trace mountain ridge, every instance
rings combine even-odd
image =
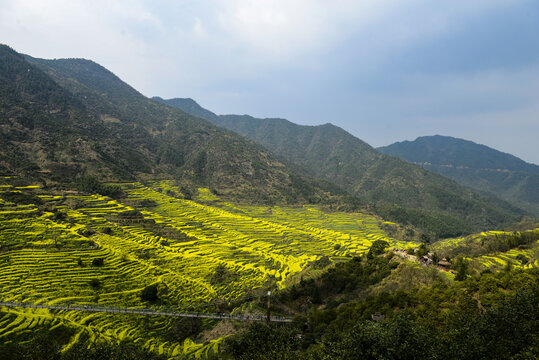
[[[406,156],[406,160],[416,163],[427,162],[439,165],[454,165],[468,167],[478,168],[486,163],[488,165],[483,169],[503,169],[535,173],[539,174],[539,166],[535,164],[527,162],[511,154],[494,149],[488,146],[464,139],[442,135],[433,135],[431,136],[421,136],[412,141],[407,140],[376,148],[378,150],[391,155],[398,156],[397,153],[400,149],[407,150]],[[470,159],[469,154],[470,149],[474,151],[481,157]],[[428,147],[429,153],[424,152],[426,147]]]
[[[511,217],[510,213],[524,213],[503,201],[490,197],[481,196],[449,179],[426,170],[396,157],[383,154],[363,141],[332,124],[309,126],[298,125],[284,119],[259,119],[246,115],[217,115],[203,108],[191,99],[175,99],[165,100],[155,98],[172,106],[184,106],[183,111],[192,111],[194,116],[202,116],[218,125],[243,135],[262,145],[271,151],[306,170],[312,175],[333,182],[340,187],[374,205],[379,214],[393,220],[425,228],[426,224],[435,233],[445,236],[455,233],[448,228],[450,223],[457,227],[472,229],[471,222],[475,224],[489,222],[493,217],[501,221]]]
[[[38,180],[47,185],[70,183],[83,176],[96,176],[105,181],[131,181],[135,179],[146,180],[165,178],[173,179],[193,190],[198,186],[206,186],[224,196],[256,202],[310,203],[323,201],[338,202],[345,194],[335,186],[289,169],[269,152],[252,141],[174,108],[169,107],[147,98],[106,69],[93,61],[81,59],[44,60],[21,55],[3,44],[0,48],[1,139],[4,146],[0,150],[0,171],[22,175],[21,178]]]
[[[515,205],[527,210],[535,216],[539,216],[539,166],[524,161],[513,155],[467,140],[447,136],[436,135],[419,137],[413,141],[398,142],[378,149],[383,152],[420,165],[425,168],[451,178],[467,186],[488,194],[494,194]]]

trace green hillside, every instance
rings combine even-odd
[[[265,149],[242,137],[213,125],[206,121],[148,99],[123,82],[110,72],[92,61],[80,59],[42,60],[22,56],[6,46],[0,46],[0,116],[1,126],[0,170],[7,174],[16,174],[51,185],[68,183],[83,176],[94,176],[111,181],[161,178],[176,179],[192,190],[200,186],[206,186],[223,195],[252,202],[304,203],[315,202],[338,203],[344,194],[336,187],[292,171]]]
[[[436,135],[420,137],[413,141],[405,141],[378,148],[383,153],[395,156],[420,165],[427,169],[453,179],[462,184],[483,192],[496,195],[518,207],[525,209],[535,216],[539,216],[539,166],[528,163],[512,155],[466,140],[445,136]]]
[[[331,181],[371,204],[376,212],[389,219],[425,229],[438,236],[446,237],[496,227],[513,219],[524,211],[496,198],[483,196],[449,179],[397,158],[380,153],[369,145],[338,127],[331,124],[316,126],[300,126],[283,119],[259,119],[246,115],[224,115],[218,116],[198,106],[190,99],[176,99],[166,100],[161,101],[180,108],[197,116],[201,116],[223,127],[244,135],[315,176]]]

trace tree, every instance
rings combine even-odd
[[[243,359],[247,360],[262,359],[297,359],[299,355],[292,352],[298,348],[299,342],[297,334],[297,330],[289,326],[269,325],[261,323],[254,323],[245,331],[241,332],[234,336],[226,338],[223,347],[225,358],[230,359]]]
[[[92,262],[92,265],[95,266],[99,267],[104,266],[104,259],[102,258],[94,258]]]
[[[374,257],[373,256],[382,254],[389,245],[390,244],[386,241],[382,240],[377,240],[372,243],[372,244],[367,255],[370,258]]]
[[[420,240],[424,243],[430,243],[431,241],[431,236],[425,233],[422,233],[420,236]]]
[[[198,318],[183,318],[183,317],[175,320],[174,324],[172,328],[172,332],[177,340],[180,341],[192,336],[199,334],[202,330],[202,321]]]
[[[89,283],[91,287],[97,290],[98,289],[101,287],[101,283],[99,279],[95,278],[93,279],[89,282]]]
[[[437,265],[440,260],[439,256],[435,251],[432,256],[432,260],[434,265]]]
[[[153,285],[146,286],[142,291],[140,296],[143,301],[154,302],[158,300],[158,289],[157,284],[153,284]]]
[[[457,273],[455,277],[455,280],[460,281],[464,280],[467,278],[469,265],[468,261],[464,259],[465,258],[459,256],[457,259],[456,266]]]
[[[416,256],[419,258],[423,256],[428,254],[429,250],[425,242],[422,242],[416,252]]]
[[[233,271],[228,269],[225,265],[221,264],[219,264],[215,269],[213,273],[210,278],[210,282],[212,285],[216,285],[228,283],[228,282],[236,280],[238,278],[238,274],[237,273]]]

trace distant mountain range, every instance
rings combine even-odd
[[[405,141],[378,148],[378,150],[386,154],[397,156],[410,162],[420,165],[429,170],[454,179],[460,183],[483,192],[496,195],[515,205],[527,210],[539,218],[539,166],[528,163],[512,155],[466,140],[445,136],[431,136],[419,137],[413,141]]]
[[[174,99],[166,100],[156,97],[154,99],[210,121],[215,124],[243,135],[262,145],[282,158],[298,166],[313,176],[331,181],[340,186],[351,194],[358,196],[374,206],[376,212],[386,217],[402,223],[409,223],[428,230],[440,236],[456,235],[460,230],[470,231],[484,226],[488,227],[512,218],[514,214],[522,214],[522,211],[496,198],[482,196],[451,180],[393,156],[385,155],[342,129],[331,124],[316,126],[302,126],[283,119],[260,119],[245,115],[218,115],[201,107],[192,99]]]

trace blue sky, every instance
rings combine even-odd
[[[380,146],[425,135],[441,134],[464,138],[516,155],[530,162],[539,162],[539,0],[369,0],[361,1],[339,0],[207,0],[151,1],[3,0],[0,4],[0,40],[18,51],[45,58],[84,57],[100,63],[147,96],[190,97],[217,114],[248,114],[259,117],[282,117],[297,123],[313,125],[332,122],[374,146]]]

